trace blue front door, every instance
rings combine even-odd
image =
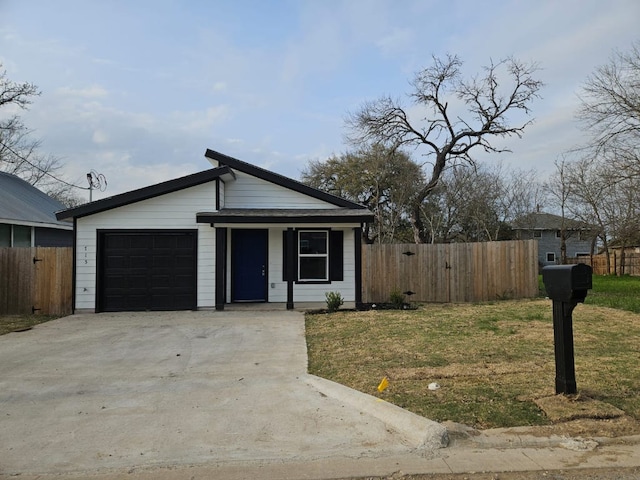
[[[258,229],[235,229],[231,231],[232,277],[232,302],[267,302],[267,264],[268,230]]]

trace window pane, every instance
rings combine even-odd
[[[0,224],[0,247],[10,247],[11,245],[11,229],[10,225],[6,224]]]
[[[551,262],[555,261],[555,253],[547,253],[547,261]]]
[[[300,257],[300,280],[327,280],[327,261],[326,257]]]
[[[31,247],[31,232],[32,228],[27,226],[15,225],[13,227],[13,247]]]
[[[308,232],[300,231],[300,254],[327,254],[327,232]]]

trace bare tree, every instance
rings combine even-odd
[[[548,201],[544,186],[538,179],[539,173],[533,169],[528,170],[514,169],[510,169],[502,175],[503,181],[502,195],[499,200],[500,204],[500,216],[504,222],[511,222],[516,219],[524,216],[543,208]]]
[[[597,237],[601,238],[604,250],[607,255],[607,271],[610,271],[608,237],[609,226],[606,209],[603,205],[603,198],[609,187],[609,180],[605,170],[605,165],[600,163],[593,157],[583,157],[575,161],[568,163],[566,171],[572,194],[567,197],[567,207],[573,216],[587,224],[598,226],[598,233],[592,237],[591,256],[595,251]]]
[[[533,171],[510,170],[504,169],[500,163],[491,165],[478,164],[474,169],[461,164],[445,170],[436,188],[423,204],[422,211],[423,223],[429,227],[429,241],[442,243],[457,242],[494,241],[512,238],[511,221],[534,211],[536,206],[541,204],[541,193],[542,187],[538,182]]]
[[[593,146],[599,151],[603,149],[613,149],[626,151],[627,155],[632,151],[636,152],[634,156],[637,162],[637,148],[640,143],[640,40],[631,46],[630,52],[615,51],[608,64],[598,68],[587,80],[583,86],[581,95],[582,103],[577,115],[584,123],[593,135]]]
[[[73,205],[80,202],[73,192],[76,186],[59,178],[62,164],[59,158],[51,155],[42,155],[39,151],[40,141],[32,138],[32,133],[23,123],[17,111],[26,109],[32,102],[33,98],[40,95],[40,91],[34,84],[27,82],[14,82],[7,77],[6,71],[0,69],[0,113],[4,114],[0,118],[0,170],[16,175],[61,201],[67,205]]]
[[[566,217],[568,200],[572,194],[572,184],[569,177],[568,170],[568,161],[564,156],[554,162],[557,171],[552,175],[545,185],[545,189],[555,205],[559,210],[561,214],[560,237],[560,264],[566,264],[567,258],[567,249],[566,242],[567,238]]]
[[[578,112],[578,117],[591,135],[589,143],[577,151],[583,157],[572,166],[572,175],[574,206],[582,202],[589,207],[584,209],[596,220],[602,231],[601,235],[607,255],[610,241],[615,240],[622,249],[630,243],[636,241],[640,227],[638,223],[640,193],[640,40],[626,52],[615,51],[607,64],[597,68],[584,84],[581,93],[582,104]]]
[[[403,103],[388,96],[366,103],[357,111],[348,116],[347,124],[350,129],[349,139],[356,144],[375,142],[395,146],[409,146],[420,148],[426,157],[430,169],[425,185],[414,199],[411,215],[415,243],[422,243],[428,240],[420,214],[423,202],[436,187],[443,172],[447,166],[462,163],[475,164],[471,152],[479,148],[487,152],[503,152],[507,150],[491,143],[495,138],[516,136],[520,137],[532,120],[528,119],[513,123],[511,115],[520,112],[527,118],[530,113],[530,106],[543,84],[533,76],[537,69],[536,64],[525,64],[510,57],[497,63],[491,62],[480,75],[468,80],[463,79],[461,68],[463,62],[456,56],[447,55],[443,60],[433,56],[433,64],[417,73],[412,83],[413,88],[409,96],[412,104],[427,112],[422,120],[412,119]],[[454,113],[454,104],[461,107],[462,112]],[[502,77],[506,76],[507,80],[503,86]]]
[[[14,105],[23,109],[32,103],[32,97],[40,95],[40,92],[34,84],[26,82],[20,83],[14,82],[9,80],[6,75],[6,71],[2,70],[0,74],[0,107],[3,107],[7,105]],[[3,66],[0,63],[0,68]]]

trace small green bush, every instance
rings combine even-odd
[[[328,312],[335,312],[343,305],[344,301],[340,293],[338,292],[325,292],[326,301],[327,305]]]
[[[400,309],[402,309],[404,305],[405,301],[405,296],[400,290],[396,289],[394,289],[390,294],[390,302],[393,308]]]

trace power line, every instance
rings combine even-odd
[[[86,187],[79,186],[68,182],[57,177],[51,173],[43,169],[39,166],[33,163],[4,142],[0,141],[0,143],[4,149],[6,149],[18,158],[24,162],[25,162],[42,173],[67,186],[83,190],[91,190],[92,186]],[[16,163],[14,162],[6,161],[9,163]],[[105,180],[105,187],[106,185],[106,178]]]

